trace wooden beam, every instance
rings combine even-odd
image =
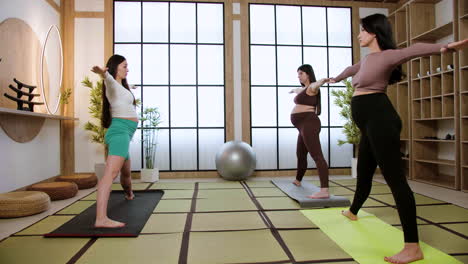
[[[233,9],[231,0],[227,0],[224,2],[225,30],[225,71],[225,103],[226,103],[225,107],[226,111],[225,116],[226,120],[225,125],[226,123],[225,131],[226,129],[226,141],[234,140],[234,122],[234,79],[233,60],[234,56],[233,51],[233,26],[232,17]]]
[[[80,12],[75,12],[75,18],[104,18],[105,16],[105,12],[92,12],[78,11]]]
[[[113,33],[114,35],[113,28],[113,0],[105,0],[104,5],[104,33],[105,31],[104,38],[104,60],[103,65],[105,65],[109,57],[110,58],[113,54]]]
[[[59,5],[53,0],[45,0],[48,4],[56,10],[59,14],[61,13],[61,9]]]
[[[64,61],[63,74],[63,80],[61,90],[71,89],[71,95],[68,103],[64,110],[63,116],[74,117],[74,96],[75,92],[74,85],[74,41],[75,23],[74,14],[75,0],[61,0],[61,14],[60,18],[61,22],[61,31]],[[74,130],[75,126],[73,120],[65,120],[60,122],[60,147],[61,169],[61,175],[71,174],[75,172]]]

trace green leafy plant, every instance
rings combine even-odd
[[[349,80],[345,80],[342,82],[346,85],[346,89],[337,89],[331,91],[332,95],[336,97],[334,102],[337,106],[341,108],[340,114],[346,121],[343,127],[343,131],[346,137],[346,140],[338,140],[338,145],[342,145],[347,143],[355,145],[358,145],[360,141],[360,133],[359,129],[355,123],[352,118],[351,107],[351,101],[354,91],[352,84]]]
[[[69,103],[69,100],[72,92],[70,88],[67,89],[61,92],[60,100],[60,104],[64,105]]]
[[[143,144],[145,155],[145,165],[146,169],[155,169],[155,158],[157,146],[157,137],[159,128],[158,127],[161,123],[161,117],[158,108],[152,107],[147,107],[142,111],[140,120],[142,125],[143,139]]]
[[[156,152],[156,147],[158,143],[158,133],[159,129],[158,127],[161,123],[161,114],[157,107],[146,107],[143,111],[140,119],[143,129],[143,146],[145,153],[145,164],[146,169],[154,169],[155,164]]]
[[[88,112],[90,113],[91,117],[98,121],[97,125],[94,121],[89,121],[84,125],[84,129],[90,132],[91,136],[91,140],[96,143],[101,144],[106,148],[106,152],[107,154],[107,149],[104,141],[104,137],[107,130],[106,128],[102,127],[100,123],[102,111],[102,96],[103,80],[100,80],[95,83],[91,82],[88,77],[84,77],[86,78],[82,81],[82,85],[90,89],[90,104],[88,108]]]

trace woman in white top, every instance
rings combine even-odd
[[[122,186],[125,192],[125,198],[131,201],[134,197],[131,184],[131,165],[129,155],[129,145],[138,124],[138,118],[135,107],[136,104],[134,96],[130,89],[127,81],[128,65],[126,59],[120,55],[114,55],[109,58],[105,68],[94,66],[91,71],[101,76],[104,80],[102,95],[103,101],[101,123],[103,127],[108,128],[105,137],[105,142],[108,148],[108,153],[104,175],[100,180],[98,184],[97,197],[97,209],[95,227],[108,228],[119,228],[125,226],[125,223],[119,222],[108,218],[107,213],[107,206],[113,180],[121,173],[120,180]]]

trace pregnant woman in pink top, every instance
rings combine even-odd
[[[383,175],[392,192],[398,211],[403,230],[405,244],[403,250],[393,256],[384,258],[386,262],[397,263],[410,263],[424,258],[419,243],[416,219],[416,209],[414,195],[409,186],[402,167],[402,162],[400,154],[400,133],[402,126],[401,120],[391,103],[386,94],[387,85],[401,81],[403,76],[401,64],[406,62],[413,58],[457,50],[466,47],[468,40],[451,43],[447,45],[439,44],[418,43],[403,49],[396,49],[390,24],[386,16],[379,14],[375,14],[361,19],[361,31],[358,37],[361,47],[368,47],[371,52],[358,63],[347,68],[330,82],[337,82],[354,75],[352,82],[355,89],[351,104],[353,119],[361,131],[361,138],[359,146],[357,186],[353,202],[349,210],[343,211],[343,215],[352,220],[357,220],[357,213],[370,194],[372,183],[372,178],[377,166],[381,168]]]
[[[321,110],[320,88],[324,83],[329,81],[329,79],[322,79],[317,82],[312,66],[308,64],[304,64],[298,68],[297,72],[302,88],[294,89],[289,93],[297,93],[294,99],[295,106],[292,111],[291,116],[291,122],[299,131],[296,154],[297,154],[297,172],[296,179],[293,183],[297,186],[301,186],[302,179],[307,169],[307,155],[309,152],[316,164],[320,180],[321,191],[308,196],[308,198],[319,199],[329,198],[328,182],[329,180],[328,165],[323,155],[320,142],[319,134],[321,130],[321,123],[319,117]]]

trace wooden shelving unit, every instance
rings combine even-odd
[[[397,111],[402,121],[402,130],[400,136],[400,151],[402,154],[402,159],[404,163],[404,167],[407,178],[411,178],[410,159],[411,147],[410,134],[411,130],[410,113],[411,113],[410,108],[410,77],[408,74],[402,81],[388,87],[387,93],[394,107]],[[403,6],[395,10],[389,17],[390,22],[394,31],[395,40],[398,48],[407,48],[409,43],[408,32],[409,29],[408,24],[408,6]],[[410,63],[409,62],[402,65],[403,72],[408,73]]]
[[[460,157],[460,189],[465,192],[468,192],[468,51],[464,50],[459,52],[459,68],[458,72],[459,76],[459,113],[460,137],[459,141]],[[468,38],[468,0],[459,0],[458,4],[458,30],[459,38],[462,39]]]
[[[409,113],[410,145],[411,153],[409,161],[410,165],[410,173],[413,180],[453,189],[460,189],[460,179],[459,134],[459,106],[458,81],[459,75],[458,54],[446,53],[412,59],[409,65]],[[408,27],[407,34],[410,45],[420,42],[435,43],[452,35],[456,41],[458,37],[458,19],[454,19],[441,25],[436,25],[436,4],[441,1],[435,0],[415,0],[406,3]],[[453,18],[458,18],[456,14],[459,0],[451,0],[454,7]],[[466,79],[468,85],[468,53],[466,63]],[[466,128],[468,132],[468,119],[467,118]],[[466,22],[468,26],[468,15]],[[450,138],[446,139],[448,133]]]

